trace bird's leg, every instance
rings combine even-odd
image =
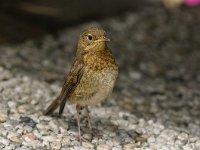
[[[93,136],[101,137],[103,136],[99,134],[97,129],[92,129],[91,121],[90,117],[89,113],[90,115],[90,112],[88,108],[88,106],[85,106],[86,111],[87,115],[87,118],[89,130],[86,132],[88,132]]]
[[[89,131],[92,132],[92,128],[90,118],[89,112],[90,114],[88,107],[87,106],[85,107],[87,115],[87,119],[88,123]]]
[[[77,120],[78,132],[78,137],[81,145],[82,145],[82,141],[87,142],[88,142],[87,139],[83,138],[81,135],[80,121],[80,111],[84,108],[78,105],[76,105],[77,116]]]
[[[81,144],[82,145],[81,131],[80,128],[80,119],[79,115],[81,108],[79,105],[76,105],[77,116],[77,120],[78,132],[78,137]]]

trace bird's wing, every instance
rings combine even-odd
[[[75,89],[79,83],[83,75],[84,71],[84,65],[82,61],[75,61],[75,62],[72,68],[71,69],[70,73],[68,75],[65,80],[65,84],[64,82],[63,88],[61,92],[60,103],[61,101],[60,105],[59,114],[62,114],[63,110],[64,109],[67,98]]]
[[[59,115],[62,114],[63,110],[64,109],[67,98],[75,89],[80,81],[83,75],[84,71],[84,64],[81,58],[76,58],[69,73],[66,77],[65,80],[60,96],[57,98],[52,102],[44,113],[46,115],[50,114],[51,113],[59,106],[60,106],[59,113]]]

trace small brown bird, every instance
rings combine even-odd
[[[73,64],[69,73],[66,77],[62,90],[59,96],[52,102],[44,113],[46,115],[51,113],[60,105],[59,111],[59,115],[61,115],[65,106],[66,101],[76,105],[77,114],[77,118],[78,132],[80,143],[82,140],[80,126],[79,114],[81,109],[85,107],[88,113],[88,122],[90,130],[92,130],[89,118],[89,112],[87,106],[97,104],[105,100],[109,95],[112,91],[118,74],[118,67],[113,56],[111,52],[108,48],[106,42],[111,40],[106,37],[106,33],[102,28],[92,27],[85,30],[80,36],[76,54]]]

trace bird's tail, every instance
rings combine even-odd
[[[54,112],[60,104],[60,96],[58,96],[48,107],[44,112],[43,114],[46,115],[48,115]]]

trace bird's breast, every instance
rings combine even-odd
[[[90,68],[86,68],[85,70],[86,72],[83,77],[83,83],[85,79],[86,81],[87,79],[87,83],[84,84],[88,84],[94,87],[94,86],[99,87],[99,86],[106,87],[111,87],[113,86],[117,76],[118,72],[118,71],[112,68],[106,68],[99,70],[94,70]]]
[[[112,57],[111,53],[106,54],[108,55],[87,55],[85,56],[83,61],[85,66],[83,75],[78,85],[73,93],[70,98],[70,102],[78,104],[83,106],[86,105],[94,105],[106,99],[112,91],[117,77],[118,75],[118,68],[113,57]]]
[[[104,69],[100,71],[97,72],[88,68],[86,68],[85,71],[86,71],[81,79],[79,84],[75,90],[71,98],[71,102],[74,103],[78,104],[82,106],[89,105],[95,105],[103,101],[109,96],[112,91],[117,77],[118,71],[111,69]]]
[[[93,86],[107,88],[113,88],[114,84],[115,81],[118,74],[118,67],[114,59],[111,54],[112,53],[107,53],[103,55],[98,55],[86,56],[85,63],[86,67],[85,67],[83,80],[86,79],[84,80],[89,79],[88,84],[92,84],[90,85]]]

